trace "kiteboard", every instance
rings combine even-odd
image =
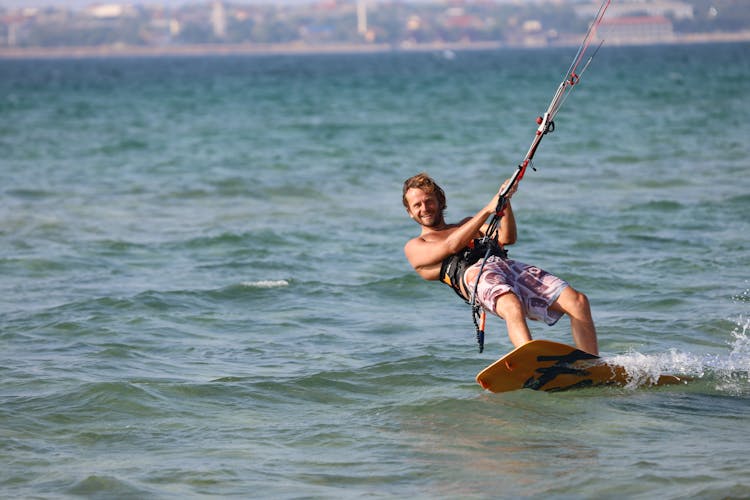
[[[565,344],[543,340],[532,340],[509,353],[483,370],[477,375],[476,380],[484,389],[497,393],[518,390],[524,388],[551,392],[604,385],[612,385],[625,386],[633,380],[624,367],[606,362],[601,358]],[[686,382],[686,379],[672,375],[660,375],[638,384],[656,386]]]

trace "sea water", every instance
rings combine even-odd
[[[478,354],[469,310],[447,287],[422,281],[407,264],[401,248],[419,229],[407,216],[400,199],[402,180],[425,169],[446,189],[450,222],[476,213],[515,169],[531,142],[536,126],[573,56],[574,49],[516,50],[339,55],[25,60],[0,60],[0,495],[8,498],[188,498],[217,497],[296,498],[416,497],[421,498],[733,498],[750,496],[750,174],[747,105],[750,100],[750,45],[715,45],[602,48],[557,117],[555,133],[546,136],[513,201],[520,236],[510,255],[559,275],[591,298],[602,355],[626,366],[639,381],[667,372],[694,377],[686,386],[587,389],[553,394],[527,391],[491,395],[474,382],[474,374],[511,349],[502,321],[489,318],[485,352]],[[567,319],[552,327],[532,323],[534,337],[571,343]]]

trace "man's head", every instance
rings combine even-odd
[[[407,211],[412,218],[421,225],[427,227],[435,227],[443,224],[443,210],[447,207],[445,194],[441,187],[428,175],[423,172],[408,179],[404,182],[402,194],[402,201]]]

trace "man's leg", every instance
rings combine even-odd
[[[502,294],[497,300],[495,306],[495,311],[499,316],[505,320],[508,334],[513,346],[518,347],[532,340],[521,302],[514,293],[510,292]]]
[[[588,299],[585,294],[581,293],[570,287],[566,287],[555,302],[549,308],[567,314],[570,320],[572,334],[576,347],[589,353],[598,355],[598,347],[596,330],[592,317]]]

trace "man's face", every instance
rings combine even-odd
[[[439,202],[435,193],[429,194],[418,188],[411,188],[404,194],[408,205],[407,210],[409,214],[416,222],[425,227],[433,228],[443,224],[443,219],[442,210],[439,206]]]

